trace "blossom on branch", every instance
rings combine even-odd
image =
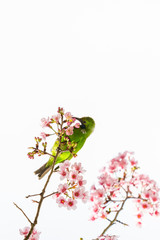
[[[77,123],[73,126],[76,128],[80,128],[80,123]]]
[[[59,122],[61,115],[59,112],[57,115],[53,115],[52,118],[51,118],[53,122],[58,123],[59,123]]]
[[[50,125],[50,121],[49,116],[46,120],[46,118],[42,118],[41,120],[43,129],[45,127],[49,127]]]
[[[46,152],[46,147],[44,147],[44,143],[42,143],[43,149],[40,149],[39,144],[42,140],[46,140],[46,138],[53,135],[60,136],[65,140],[65,143],[67,148],[71,153],[73,157],[76,157],[77,155],[74,151],[77,145],[78,144],[73,141],[70,141],[69,136],[73,135],[74,131],[75,128],[79,128],[80,127],[80,123],[75,123],[76,119],[77,118],[72,117],[71,113],[69,112],[64,113],[64,109],[59,107],[57,113],[58,111],[58,113],[54,115],[50,118],[51,117],[43,118],[41,120],[41,124],[43,128],[46,127],[48,127],[52,133],[48,133],[42,132],[40,134],[42,138],[38,137],[35,137],[36,142],[36,146],[35,147],[31,147],[29,148],[34,150],[32,151],[27,154],[30,159],[34,159],[34,157],[37,153],[38,156],[41,156],[45,154],[51,154]],[[55,126],[58,129],[56,130],[55,131]],[[45,146],[47,146],[46,143]]]
[[[97,239],[102,240],[117,240],[117,236],[113,235],[112,236],[108,235],[104,235],[102,236],[101,236]]]
[[[36,232],[38,231],[35,229],[34,229],[30,237],[29,236],[29,240],[39,240],[40,232]],[[21,228],[19,231],[21,236],[22,234],[25,238],[27,236],[30,230],[30,227],[26,227],[22,230]]]
[[[65,116],[67,121],[71,121],[70,120],[72,121],[72,116],[70,112],[67,112],[63,115]]]
[[[85,189],[84,185],[86,184],[86,180],[83,179],[82,172],[84,172],[85,171],[81,165],[81,163],[75,163],[71,165],[69,161],[67,159],[66,161],[60,164],[59,169],[60,179],[67,181],[63,184],[59,184],[58,188],[57,190],[58,194],[55,194],[53,198],[56,198],[56,201],[60,207],[63,206],[68,208],[66,209],[76,209],[77,205],[77,200],[80,199],[85,203],[88,199],[88,193]]]
[[[43,139],[46,140],[47,134],[45,132],[41,132],[41,134],[40,134]]]
[[[146,212],[153,216],[153,215],[158,216],[160,212],[160,199],[159,192],[160,190],[155,181],[151,179],[146,175],[137,173],[139,169],[138,162],[134,158],[133,153],[126,151],[111,160],[108,165],[108,171],[106,167],[101,170],[101,174],[98,178],[98,187],[94,185],[91,187],[90,194],[90,200],[92,203],[92,214],[90,218],[93,221],[99,218],[107,219],[114,224],[119,222],[125,225],[126,224],[118,220],[117,217],[119,213],[123,208],[124,205],[127,200],[132,199],[136,205],[137,211],[137,217],[138,225],[142,225],[142,218]],[[112,226],[111,222],[109,226]]]
[[[68,135],[68,136],[73,134],[74,127],[72,126],[71,126],[67,128],[66,131],[66,135]]]

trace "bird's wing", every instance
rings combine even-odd
[[[73,154],[75,154],[82,148],[84,144],[86,139],[81,129],[80,128],[78,129],[74,129],[74,134],[70,136],[69,137],[70,141],[77,144],[74,151],[73,150]],[[61,149],[63,152],[59,154],[58,158],[57,156],[56,164],[60,163],[66,160],[70,160],[73,156],[71,152],[68,150],[67,149],[67,145],[66,145],[64,140],[62,140],[61,147]],[[51,151],[53,156],[56,156],[57,150],[57,149],[59,146],[59,140],[57,139],[54,144]],[[49,165],[49,166],[53,164],[53,157],[50,157],[49,161],[48,161],[47,165]]]

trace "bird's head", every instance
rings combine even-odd
[[[95,121],[90,117],[86,117],[78,118],[76,117],[77,120],[80,121],[81,125],[80,126],[82,130],[83,128],[85,133],[86,131],[85,135],[86,133],[87,137],[92,133],[95,127]]]

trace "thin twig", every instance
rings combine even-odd
[[[24,212],[17,204],[13,202],[14,205],[20,210],[30,223],[32,225],[33,224],[26,214]]]
[[[48,197],[58,193],[59,192],[54,192],[52,193],[47,195],[43,197],[44,199]]]
[[[128,226],[129,226],[129,225],[117,219],[116,222],[117,222],[123,225]],[[108,218],[106,219],[110,222],[112,222],[112,220]],[[115,224],[114,222],[113,224]]]
[[[36,196],[40,196],[41,194],[40,192],[39,194],[35,194],[26,196],[26,198],[35,197]],[[45,196],[42,197],[45,198],[46,198],[53,195],[58,193],[59,192],[54,192],[52,193],[51,193]],[[35,202],[37,201],[32,200]],[[54,172],[54,171],[53,170],[53,172]]]
[[[43,153],[45,155],[50,155],[48,156],[55,158],[53,157],[56,157],[51,154],[43,150],[38,149],[34,147],[31,147],[31,149],[36,150],[38,153],[38,150],[42,152],[40,153]]]
[[[117,220],[115,221],[125,226],[129,226],[129,225],[119,220]]]
[[[35,197],[36,196],[40,196],[41,194],[40,192],[39,194],[35,194],[26,196],[26,198]]]

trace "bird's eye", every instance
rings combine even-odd
[[[83,121],[84,125],[86,122],[87,121]]]

